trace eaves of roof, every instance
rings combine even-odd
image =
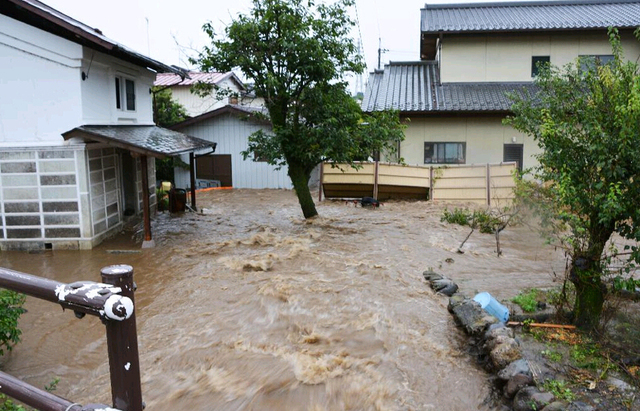
[[[151,69],[157,72],[174,73],[181,76],[185,75],[184,71],[179,68],[167,65],[136,52],[104,36],[100,30],[88,26],[56,10],[37,0],[0,0],[0,13],[34,27],[90,48],[142,67]]]
[[[367,89],[362,104],[363,111],[368,112],[383,110],[397,110],[403,115],[421,113],[425,115],[432,113],[508,113],[512,104],[506,94],[511,93],[523,94],[535,90],[532,82],[509,82],[439,83],[436,62],[430,61],[413,62],[391,63],[385,66],[384,70],[378,70],[371,74]]]
[[[471,3],[426,5],[421,11],[421,32],[425,34],[474,32],[563,30],[605,29],[611,26],[619,28],[634,28],[640,26],[640,0],[558,0],[554,1],[531,1],[479,3]]]
[[[185,120],[170,127],[173,130],[180,130],[192,125],[198,124],[206,120],[215,118],[225,114],[231,114],[239,116],[244,116],[259,124],[271,125],[268,121],[256,118],[256,113],[265,113],[265,109],[258,107],[254,107],[231,104],[225,106]]]

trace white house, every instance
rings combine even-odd
[[[0,4],[0,168],[0,249],[90,248],[121,227],[126,216],[148,213],[155,200],[153,160],[213,145],[176,132],[155,127],[152,120],[152,106],[150,90],[158,70],[181,74],[179,70],[132,51],[102,35],[100,31],[85,25],[36,0],[3,0]]]
[[[169,73],[158,74],[154,86],[171,89],[173,99],[185,107],[191,118],[171,128],[205,140],[217,143],[215,154],[200,153],[195,159],[197,189],[219,185],[225,187],[260,189],[264,188],[283,189],[291,189],[292,185],[285,166],[278,170],[265,162],[249,158],[245,160],[240,153],[248,148],[248,137],[254,132],[260,130],[271,132],[270,124],[255,118],[254,114],[262,110],[264,99],[257,97],[233,72],[221,73],[202,73],[193,71],[188,73],[189,78],[181,79],[178,75]],[[174,168],[175,185],[180,188],[191,188],[189,171],[182,168]],[[215,88],[211,95],[204,97],[191,93],[191,87],[198,82],[209,83]],[[189,163],[189,157],[183,154],[180,159],[185,163]],[[214,90],[224,90],[219,94]]]
[[[263,106],[263,100],[256,97],[247,87],[233,72],[221,73],[206,73],[189,71],[186,78],[174,73],[158,73],[154,85],[159,88],[170,88],[173,99],[182,105],[191,118],[223,107],[230,104],[252,107],[259,107]],[[211,84],[214,88],[214,93],[204,97],[191,92],[191,87],[198,83]],[[223,91],[219,94],[215,91]]]
[[[255,113],[261,111],[262,108],[238,105],[227,105],[187,120],[172,127],[173,129],[201,139],[217,143],[215,154],[206,155],[196,158],[196,177],[199,188],[210,186],[212,181],[219,182],[221,186],[240,188],[248,188],[259,189],[263,188],[292,189],[292,184],[285,167],[278,170],[274,167],[259,159],[247,158],[246,161],[240,153],[248,148],[248,137],[253,133],[260,130],[271,132],[271,123],[256,118]],[[175,168],[175,182],[178,187],[189,187],[189,173],[186,169]],[[188,161],[187,157],[183,157],[183,161]]]

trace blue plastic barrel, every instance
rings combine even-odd
[[[496,300],[492,295],[487,292],[483,292],[476,295],[473,300],[479,303],[482,308],[488,313],[499,319],[503,323],[508,321],[509,315],[509,310],[503,305]]]

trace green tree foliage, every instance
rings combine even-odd
[[[158,126],[168,128],[189,118],[184,107],[172,98],[172,93],[170,89],[152,88],[153,98],[153,107],[154,121]],[[169,181],[174,182],[174,167],[185,167],[185,163],[176,157],[171,157],[160,160],[156,160],[156,178],[163,181]]]
[[[185,108],[182,105],[172,98],[172,93],[170,89],[166,89],[152,88],[153,97],[154,121],[158,126],[166,128],[183,121],[188,118]]]
[[[25,301],[25,295],[4,289],[0,289],[0,356],[11,350],[15,344],[20,341],[21,331],[18,327],[18,323],[19,317],[26,311],[22,307]]]
[[[535,95],[513,96],[512,116],[504,122],[533,137],[542,151],[537,157],[539,165],[535,170],[535,177],[544,184],[538,186],[530,185],[529,189],[552,234],[567,246],[572,262],[568,277],[575,286],[576,296],[574,311],[576,323],[585,328],[592,328],[597,325],[602,309],[606,290],[603,281],[608,259],[605,247],[612,234],[617,232],[626,239],[640,240],[640,82],[638,63],[624,60],[618,31],[612,28],[609,33],[615,59],[607,64],[596,64],[584,71],[577,62],[560,69],[553,67],[542,70],[536,81],[538,90]],[[632,247],[631,261],[640,262],[640,254],[637,247]]]
[[[349,163],[378,151],[389,152],[403,138],[402,127],[397,113],[378,113],[368,116],[363,114],[357,102],[348,94],[344,77],[348,73],[361,73],[365,67],[349,34],[354,24],[347,12],[355,0],[339,0],[332,5],[318,4],[311,0],[253,0],[253,7],[249,14],[238,16],[225,30],[224,36],[217,36],[211,24],[205,24],[203,29],[213,42],[193,61],[204,71],[229,71],[237,68],[254,83],[257,96],[264,99],[268,119],[272,125],[272,132],[259,131],[250,137],[248,149],[242,153],[246,157],[259,158],[277,166],[286,166],[306,219],[318,215],[308,187],[310,175],[315,166],[324,160]]]

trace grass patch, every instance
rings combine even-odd
[[[520,292],[517,296],[512,299],[513,302],[521,307],[524,312],[535,312],[537,308],[538,304],[538,290],[532,289],[527,292]]]
[[[549,379],[544,381],[543,386],[544,390],[554,395],[558,399],[564,400],[568,402],[572,402],[576,399],[576,395],[572,391],[567,385],[566,381],[562,381],[553,379]]]
[[[559,362],[563,359],[563,355],[559,352],[554,350],[548,349],[550,350],[544,350],[540,352],[543,356],[551,361],[555,362]]]
[[[491,212],[483,210],[477,210],[473,211],[466,209],[454,208],[453,212],[445,208],[440,221],[464,226],[468,226],[472,228],[477,229],[482,233],[491,234],[495,233],[498,228],[503,224],[501,219],[491,214]]]

